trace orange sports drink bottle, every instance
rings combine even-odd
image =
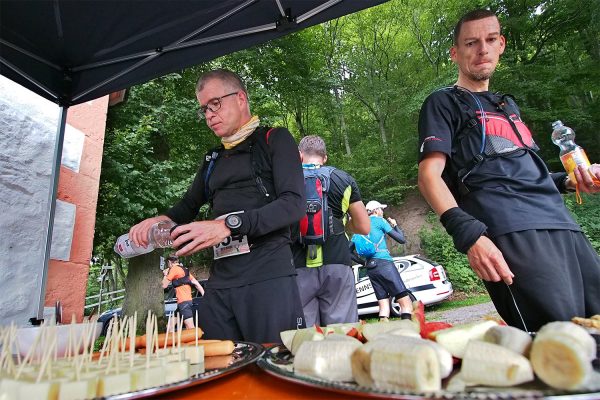
[[[579,165],[589,170],[591,164],[583,148],[577,145],[574,140],[575,134],[573,130],[565,125],[559,120],[552,123],[553,130],[552,135],[552,140],[556,145],[560,147],[560,159],[571,181],[576,182],[574,171]],[[581,199],[579,195],[578,184],[576,184],[577,192],[577,199],[578,203],[581,203]],[[592,177],[594,183],[600,185],[600,181],[594,177]]]

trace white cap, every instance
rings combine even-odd
[[[382,204],[377,201],[374,200],[370,200],[366,205],[366,210],[368,211],[372,211],[379,208],[383,209],[387,207],[387,205],[386,204]]]

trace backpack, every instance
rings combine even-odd
[[[360,256],[368,259],[373,257],[377,252],[379,246],[384,239],[385,235],[382,236],[380,240],[376,244],[371,241],[366,235],[355,234],[352,238],[352,242],[354,243],[356,252]]]
[[[330,211],[328,204],[328,193],[330,188],[331,174],[336,168],[328,166],[322,166],[314,169],[303,168],[306,199],[306,215],[300,220],[299,227],[299,240],[302,245],[306,246],[308,250],[307,257],[313,261],[317,256],[317,246],[323,246],[330,235],[334,233],[333,219],[333,215]]]
[[[187,285],[191,286],[192,285],[190,277],[190,273],[188,268],[183,266],[180,266],[183,270],[185,274],[183,277],[174,279],[172,281],[172,286],[176,288],[181,286],[183,285]]]
[[[269,137],[275,128],[269,128],[259,127],[249,136],[252,167],[251,168],[253,179],[260,193],[264,196],[264,200],[268,203],[275,199],[275,194],[272,175],[272,163],[269,145]],[[220,155],[224,148],[220,146],[209,151],[205,156],[205,163],[202,172],[202,176],[204,184],[204,194],[211,208],[212,208],[213,193],[209,190],[209,180],[214,168],[216,160]]]

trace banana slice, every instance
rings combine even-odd
[[[354,378],[359,385],[367,387],[395,390],[399,389],[425,391],[439,390],[441,388],[440,363],[434,347],[427,340],[406,337],[387,335],[380,335],[378,340],[367,343],[353,353],[351,359]]]
[[[592,368],[591,362],[596,356],[595,341],[584,329],[573,323],[560,321],[544,325],[537,334],[532,346],[530,357],[534,372],[544,382],[550,386],[555,388],[571,390],[586,386],[595,375]]]
[[[406,389],[420,391],[433,391],[441,389],[441,381],[439,365],[434,349],[426,344],[414,345],[408,343],[402,348],[395,348],[393,351],[374,349],[371,354],[371,375],[373,379],[375,388],[391,390]]]
[[[387,347],[391,347],[393,348],[395,341],[399,340],[404,343],[411,342],[417,344],[426,344],[432,347],[435,351],[437,356],[440,369],[440,376],[442,379],[448,377],[451,373],[453,369],[453,361],[451,353],[437,343],[430,340],[422,339],[420,336],[414,337],[405,330],[400,330],[378,335],[376,341],[383,341],[387,343]],[[402,337],[397,339],[392,336],[400,336]]]
[[[353,381],[353,377],[351,365],[351,357],[352,353],[363,345],[357,340],[334,340],[312,341],[305,341],[300,345],[294,358],[294,371],[297,373],[334,381]]]
[[[570,337],[580,343],[588,357],[590,361],[594,360],[597,356],[596,343],[594,339],[585,329],[578,325],[567,321],[556,321],[544,325],[537,333],[536,338],[564,336]]]
[[[485,332],[483,339],[486,342],[502,346],[522,355],[528,355],[532,341],[531,336],[526,332],[514,327],[508,326],[493,326]]]
[[[476,340],[471,340],[467,344],[463,359],[460,373],[463,380],[469,384],[477,384],[493,386],[512,386],[533,380],[534,378],[532,367],[528,359],[518,353],[499,345]]]

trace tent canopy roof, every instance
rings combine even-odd
[[[65,106],[81,103],[220,56],[267,41],[310,26],[387,1],[383,0],[176,0],[167,1],[147,0],[106,0],[84,1],[64,0],[42,1],[3,0],[0,6],[0,73],[46,98]]]

